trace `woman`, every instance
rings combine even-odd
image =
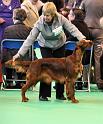
[[[20,1],[18,0],[0,0],[0,43],[1,41],[3,36],[4,30],[6,27],[13,24],[12,16],[13,14],[13,9],[20,7]]]
[[[71,22],[62,15],[58,13],[56,7],[53,2],[48,2],[44,4],[42,12],[42,15],[34,26],[26,40],[24,41],[23,45],[18,52],[13,58],[14,61],[21,56],[25,56],[24,55],[28,50],[29,48],[33,43],[37,38],[37,40],[40,46],[41,52],[43,58],[54,57],[58,58],[63,57],[64,57],[65,45],[66,40],[66,36],[64,32],[63,28],[69,32],[75,37],[79,40],[85,39],[85,37]],[[49,98],[46,98],[51,96],[51,86],[44,84],[46,83],[42,83],[44,82],[40,83],[40,90],[39,99],[43,101],[48,101],[48,99]],[[66,99],[63,94],[64,92],[64,85],[59,85],[61,84],[57,83],[56,88],[56,99],[62,100],[66,100]]]
[[[25,21],[24,22],[25,25],[29,27],[33,28],[33,27],[35,23],[39,18],[39,10],[40,12],[43,5],[43,3],[39,0],[26,0],[21,4],[21,8],[25,10],[27,14],[27,17]]]

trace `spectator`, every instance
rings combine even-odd
[[[0,41],[1,41],[3,36],[4,30],[6,27],[13,24],[12,16],[13,12],[13,9],[20,7],[20,1],[18,0],[0,0]]]
[[[84,36],[87,36],[85,37],[89,40],[92,39],[89,29],[87,25],[84,21],[85,16],[85,12],[78,8],[73,8],[70,12],[69,16],[68,14],[69,20],[71,20],[71,21],[79,30],[80,31],[81,31]],[[90,61],[90,50],[86,50],[83,57],[83,62],[82,60],[83,65],[89,65]],[[83,80],[85,81],[89,80],[87,79],[87,75],[89,68],[89,66],[84,67],[86,66],[84,66],[83,73]],[[76,89],[78,90],[82,90],[83,87],[82,82],[79,82],[78,81]],[[70,35],[69,34],[68,41],[77,41],[77,38],[74,37]],[[73,51],[68,51],[70,50],[66,51],[66,56],[72,54]],[[86,82],[84,84],[87,88],[87,82]],[[81,79],[77,79],[80,80],[81,81]]]
[[[64,0],[51,0],[49,1],[54,3],[56,7],[58,12],[60,12],[61,8],[65,7],[64,6]]]
[[[87,36],[85,37],[89,40],[90,39],[92,39],[89,29],[87,25],[84,21],[85,16],[85,12],[82,10],[78,8],[72,8],[74,9],[70,10],[70,12],[68,16],[70,21],[80,30],[78,31],[81,31],[84,36]],[[76,38],[72,36],[68,38],[70,39],[68,40],[73,41],[77,41],[77,38]]]
[[[79,8],[80,4],[81,4],[82,0],[75,0],[73,4],[73,8]]]
[[[97,84],[98,88],[98,89],[102,89],[103,91],[103,80],[101,80],[100,75],[100,58],[102,54],[102,48],[100,46],[101,43],[103,43],[103,30],[100,25],[100,19],[103,15],[103,0],[83,0],[80,6],[80,8],[84,10],[86,12],[85,21],[87,24],[89,28],[89,29],[91,32],[94,42],[94,52],[95,68],[95,80]]]
[[[29,34],[31,30],[31,28],[27,26],[22,22],[26,19],[27,15],[24,9],[18,8],[16,9],[14,9],[13,14],[13,22],[14,24],[9,26],[5,28],[4,33],[3,39],[26,39]],[[6,57],[3,57],[6,59],[2,61],[6,61],[12,57],[14,53],[12,52],[14,51],[10,52],[13,54],[11,55],[7,56],[7,55],[5,52]]]
[[[20,1],[22,4],[24,0],[20,0]]]
[[[18,8],[16,9],[14,9],[13,14],[13,19],[14,25],[11,25],[5,28],[4,33],[4,39],[26,39],[29,34],[31,30],[31,28],[26,26],[26,25],[22,22],[26,19],[27,15],[24,9]],[[6,61],[12,58],[12,56],[18,51],[15,49],[11,49],[13,50],[7,49],[5,49],[3,53],[4,53],[3,58],[2,62],[3,61]],[[12,75],[14,75],[14,70],[13,70],[9,68],[5,68],[5,72],[6,72],[7,79],[12,79]],[[21,82],[17,83],[18,87],[17,86],[14,88],[20,88],[20,83]],[[17,75],[20,80],[22,78],[20,77],[21,75],[19,72]],[[8,82],[9,84],[11,83],[9,82]],[[28,59],[28,56],[27,57]]]
[[[44,3],[39,0],[26,0],[21,4],[21,8],[25,10],[27,14],[27,18],[26,19],[24,22],[24,24],[28,26],[29,27],[33,28],[33,26],[35,23],[39,18],[39,10],[40,12],[43,5],[43,4]]]
[[[85,38],[85,37],[73,24],[62,15],[58,13],[56,7],[53,3],[54,2],[48,2],[44,4],[43,9],[42,15],[34,26],[30,33],[28,37],[24,42],[22,46],[18,52],[13,58],[14,61],[21,56],[24,56],[27,51],[32,44],[37,39],[40,46],[41,52],[43,58],[54,57],[59,58],[64,56],[65,46],[66,36],[64,32],[63,28],[65,29],[73,35],[73,36],[78,38],[78,40],[86,39]],[[49,98],[46,98],[51,96],[51,86],[46,84],[42,82],[40,84],[40,90],[39,99],[43,101],[48,101],[48,99]],[[64,85],[57,83],[56,88],[56,98],[60,100],[66,100],[63,93],[64,93]]]
[[[65,6],[70,9],[72,9],[73,5],[73,4],[75,0],[65,0]]]
[[[20,1],[18,0],[0,0],[0,48],[1,46],[1,42],[3,37],[4,29],[8,26],[12,24],[13,24],[12,15],[14,7],[15,8],[21,7],[20,6]],[[0,51],[0,77],[2,77],[2,74],[1,69],[2,71],[1,66],[1,49]],[[2,78],[0,78],[0,82],[2,82]]]
[[[75,8],[79,8],[80,4],[81,4],[82,0],[66,0],[65,5],[66,6],[70,9]]]
[[[13,14],[13,22],[14,24],[9,26],[5,28],[4,33],[4,34],[3,38],[6,39],[6,38],[9,39],[13,39],[11,38],[16,39],[26,39],[29,34],[31,30],[31,28],[27,26],[23,23],[24,21],[27,17],[27,15],[24,9],[18,8],[16,9],[14,9]]]
[[[101,78],[103,81],[103,51],[102,54],[100,58],[100,66]],[[103,30],[103,15],[100,19],[100,25]],[[103,49],[103,43],[101,45],[102,47],[102,51]]]
[[[61,8],[63,8],[65,3],[64,1],[66,0],[42,0],[43,3],[49,2],[53,2],[54,3],[56,7],[58,12],[60,12]]]
[[[60,13],[65,17],[68,19],[68,17],[70,10],[71,9],[65,7],[63,8],[62,8]]]

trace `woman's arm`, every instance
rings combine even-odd
[[[67,32],[68,30],[68,34],[69,33],[73,36],[77,38],[79,40],[86,39],[86,37],[80,32],[76,26],[72,24],[69,20],[62,16],[63,29],[64,28]]]
[[[37,38],[39,34],[39,31],[35,26],[31,31],[29,35],[25,41],[24,42],[22,46],[19,50],[18,53],[23,56],[25,55],[30,47],[35,41]]]

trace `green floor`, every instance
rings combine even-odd
[[[52,94],[51,101],[45,102],[39,101],[38,98],[38,92],[30,91],[27,92],[27,96],[30,98],[29,102],[25,103],[22,103],[21,100],[20,91],[0,91],[0,124],[98,124],[103,124],[103,92],[98,91],[94,89],[90,92],[76,92],[76,96],[79,100],[80,101],[78,104],[74,104],[69,101],[60,101],[55,99],[55,92],[52,92]]]

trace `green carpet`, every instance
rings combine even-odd
[[[80,101],[78,104],[74,104],[69,101],[60,101],[55,99],[55,92],[52,92],[52,96],[50,101],[43,102],[38,100],[38,92],[30,91],[27,92],[27,96],[30,98],[29,102],[25,103],[22,103],[21,100],[21,92],[19,91],[2,91],[1,89],[0,94],[0,124],[95,124],[100,123],[98,124],[103,124],[103,92],[98,91],[84,92],[76,92],[76,96],[79,100]]]

